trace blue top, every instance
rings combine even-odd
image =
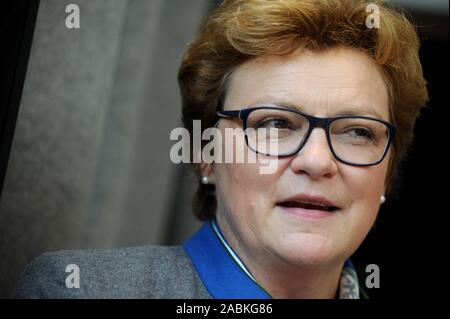
[[[183,244],[184,249],[190,258],[200,277],[206,288],[213,298],[222,299],[234,299],[238,298],[245,299],[267,299],[272,297],[266,292],[250,277],[246,268],[242,268],[229,252],[227,248],[228,244],[224,245],[225,241],[221,241],[222,236],[214,221],[205,222],[198,232]]]

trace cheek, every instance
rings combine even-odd
[[[277,168],[270,174],[261,174],[261,164],[257,159],[256,163],[247,163],[215,164],[215,181],[218,198],[233,214],[239,214],[246,211],[246,215],[251,215],[261,213],[271,208],[276,200],[275,196],[277,193],[279,179],[282,173],[282,167],[278,163],[278,159],[271,159],[271,166]]]
[[[356,203],[357,202],[361,204],[379,203],[380,196],[383,194],[387,170],[387,166],[384,161],[382,164],[368,167],[361,167],[343,166],[340,170],[344,185],[351,200]]]
[[[341,169],[343,181],[349,200],[350,205],[347,213],[347,224],[346,231],[354,234],[350,237],[360,239],[354,242],[362,241],[370,230],[374,223],[377,216],[380,205],[380,197],[383,193],[386,174],[386,169],[383,165],[364,168],[348,167]]]
[[[352,202],[366,203],[373,202],[375,199],[380,197],[383,192],[384,180],[384,174],[375,174],[357,173],[353,172],[343,176],[344,182],[349,196]]]

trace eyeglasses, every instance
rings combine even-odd
[[[316,117],[293,110],[267,106],[262,106],[236,110],[218,111],[216,120],[238,118],[242,121],[247,146],[256,153],[268,156],[283,157],[291,156],[299,152],[306,143],[314,128],[319,127],[325,130],[328,144],[333,156],[339,161],[346,164],[356,166],[370,166],[379,164],[385,157],[397,129],[393,124],[379,119],[362,116],[344,116],[325,118]],[[265,133],[259,134],[262,129]]]

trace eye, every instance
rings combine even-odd
[[[361,127],[354,127],[345,131],[346,134],[353,138],[362,138],[371,139],[373,138],[373,134],[372,133],[369,129]]]
[[[290,127],[289,123],[285,120],[280,118],[269,118],[259,122],[257,128],[268,128],[285,129],[289,129]]]

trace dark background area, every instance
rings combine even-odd
[[[396,198],[390,198],[381,208],[378,219],[374,228],[352,259],[357,268],[363,286],[365,275],[365,265],[376,264],[380,267],[381,289],[366,289],[371,298],[423,298],[448,297],[449,283],[448,243],[449,223],[449,210],[447,201],[449,197],[448,140],[448,12],[425,12],[413,7],[410,11],[418,27],[418,31],[423,43],[420,53],[423,68],[428,84],[430,102],[423,110],[415,129],[416,137],[408,157],[403,166],[401,185]],[[167,202],[163,207],[168,218],[154,222],[161,223],[163,231],[158,237],[146,238],[144,231],[142,237],[136,236],[142,230],[136,225],[120,223],[128,232],[122,232],[122,238],[108,241],[97,239],[106,237],[102,233],[69,244],[57,236],[51,237],[49,229],[42,228],[37,236],[32,236],[23,225],[35,223],[29,216],[18,216],[14,219],[4,217],[12,213],[7,203],[27,199],[12,192],[0,199],[0,259],[0,296],[8,296],[12,291],[14,282],[27,262],[43,251],[66,248],[80,248],[94,245],[108,247],[123,246],[146,242],[164,244],[177,244],[198,225],[172,212],[189,211],[182,203],[189,202],[192,184],[186,185],[176,181],[190,179],[186,169],[177,169],[168,179],[173,182],[168,192],[180,200]],[[0,83],[0,192],[9,167],[14,167],[15,162],[11,163],[10,149],[15,139],[14,128],[20,119],[21,96],[24,83],[28,60],[37,10],[38,0],[16,0],[12,1],[2,1],[0,13],[0,32],[2,45]],[[163,33],[171,27],[175,30],[163,39],[157,38],[162,49],[150,51],[158,56],[167,55],[163,48],[175,46],[170,41],[180,43],[178,50],[182,53],[184,42],[190,38],[192,32],[181,35],[178,30],[184,26],[173,24],[184,22],[170,6],[178,6],[176,1],[161,2],[161,16],[167,20]],[[205,1],[206,6],[199,5],[198,15],[190,25],[192,31],[202,15],[221,1]],[[46,192],[62,189],[76,202],[76,197],[68,185],[75,182],[69,180],[67,186],[59,181],[49,188]],[[67,219],[68,214],[57,217],[53,215],[48,218],[48,224],[54,223],[54,229],[66,234],[67,225],[55,222],[56,218]],[[161,89],[155,87],[150,98],[167,100],[166,96],[159,96]],[[132,189],[129,201],[135,203],[143,196]],[[150,69],[151,73],[166,72],[158,69],[161,58]],[[34,189],[34,184],[23,181],[25,191]],[[133,17],[132,13],[138,10],[130,5],[127,10],[128,17]],[[156,187],[160,187],[164,177],[155,176]],[[174,71],[166,82],[176,84]],[[171,62],[175,72],[178,62],[175,57]],[[135,218],[136,222],[145,225],[148,220]],[[125,23],[124,32],[133,26]],[[28,135],[33,135],[33,127],[29,127]],[[45,220],[45,215],[32,217]],[[178,112],[178,105],[174,105],[173,112]],[[162,85],[166,85],[164,79],[158,78]],[[46,237],[51,244],[44,244]],[[158,132],[167,140],[165,133]],[[51,170],[51,165],[59,165],[48,161]],[[150,153],[147,158],[157,155]],[[47,4],[52,1],[41,0]],[[9,188],[14,188],[10,181]],[[149,198],[150,203],[156,198]],[[134,206],[123,206],[127,209]]]
[[[4,177],[6,170],[13,135],[22,92],[36,18],[39,1],[19,0],[17,1],[3,1],[0,5],[0,37],[2,45],[0,67],[0,172],[0,196],[2,190]]]

